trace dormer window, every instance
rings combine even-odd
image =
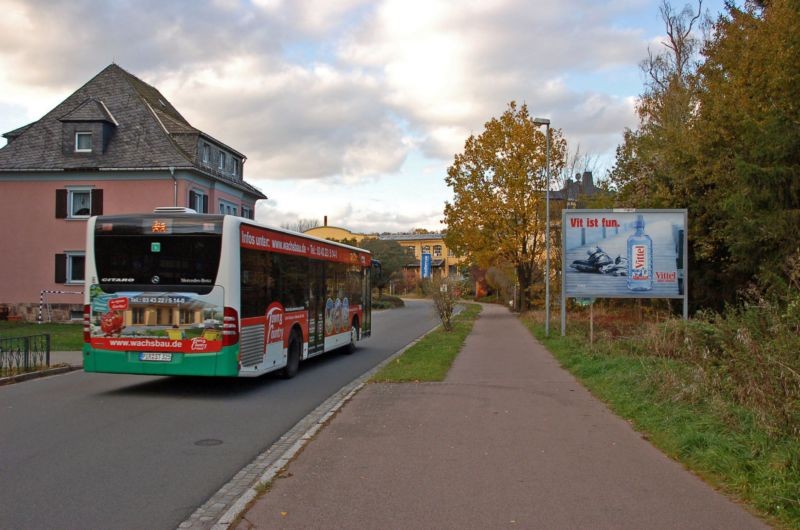
[[[88,153],[92,152],[92,132],[75,132],[75,152],[82,153]]]
[[[208,164],[210,159],[210,148],[208,144],[203,144],[202,155],[202,160],[204,164]]]
[[[220,152],[219,155],[219,161],[218,166],[219,170],[224,171],[226,166],[226,155],[224,152]]]
[[[238,172],[238,167],[239,165],[238,160],[234,158],[232,161],[232,173],[234,177],[238,176],[239,170]]]

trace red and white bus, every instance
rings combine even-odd
[[[259,224],[236,216],[198,214],[179,208],[160,208],[151,214],[90,217],[87,228],[83,358],[85,371],[161,375],[256,376],[280,369],[285,377],[293,377],[302,360],[339,348],[354,351],[356,342],[371,335],[371,271],[374,264],[369,251]]]

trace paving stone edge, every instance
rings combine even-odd
[[[28,372],[6,377],[0,377],[0,386],[17,383],[40,378],[69,372],[82,369],[80,366],[61,366],[38,371]]]

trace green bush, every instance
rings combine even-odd
[[[372,297],[372,305],[373,309],[390,309],[400,307],[404,307],[404,301],[398,297],[386,294],[384,294],[380,297]]]

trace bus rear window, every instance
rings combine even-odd
[[[209,293],[215,284],[221,250],[221,234],[163,235],[105,235],[97,234],[95,238],[95,259],[99,283],[105,292],[130,290],[131,286],[144,290],[149,286],[161,290],[164,286],[189,292]]]

